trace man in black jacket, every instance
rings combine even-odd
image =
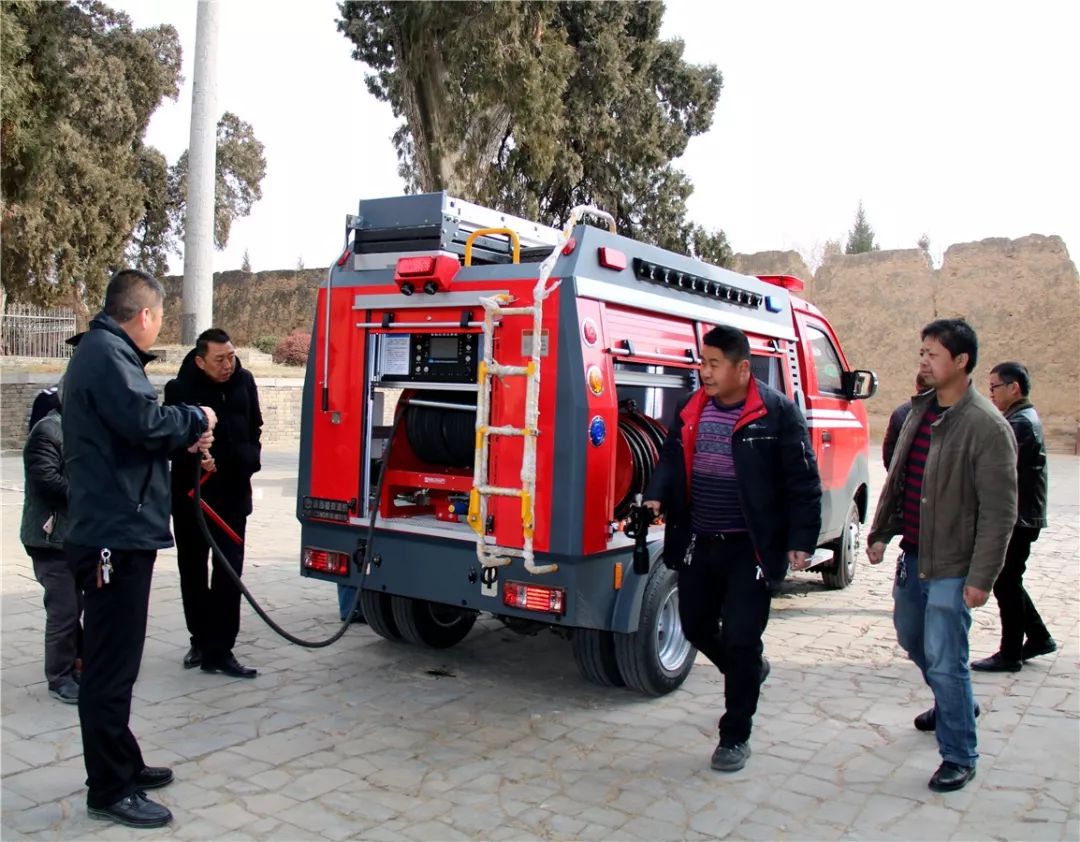
[[[783,581],[788,568],[804,570],[817,544],[821,523],[821,484],[805,421],[794,402],[750,376],[750,347],[745,333],[722,325],[704,335],[702,353],[702,387],[681,404],[645,496],[654,513],[666,512],[664,563],[679,572],[679,615],[686,637],[715,664],[725,677],[725,712],[719,723],[720,739],[711,759],[712,768],[723,772],[742,769],[750,755],[749,740],[753,716],[769,663],[763,659],[762,636],[768,620],[772,587]]]
[[[885,470],[889,469],[903,423],[912,409],[912,402],[910,399],[895,408],[890,417],[882,444],[882,454]],[[921,373],[916,375],[915,382],[915,393],[920,394],[928,389]]]
[[[170,500],[168,454],[178,448],[209,449],[216,417],[208,407],[181,406],[161,407],[144,369],[162,325],[164,292],[158,280],[143,271],[121,270],[107,284],[104,306],[75,350],[64,379],[63,446],[68,483],[68,528],[65,550],[84,597],[84,651],[79,710],[88,787],[88,814],[94,818],[113,820],[132,827],[159,827],[172,820],[170,810],[146,798],[144,790],[167,785],[173,778],[171,769],[146,766],[129,724],[133,686],[138,674],[145,638],[152,571],[157,551],[172,545],[169,523]]]
[[[1021,669],[1023,661],[1056,651],[1057,647],[1023,585],[1023,577],[1032,546],[1046,525],[1047,479],[1047,458],[1040,419],[1030,399],[1030,376],[1026,367],[1016,362],[1004,362],[992,368],[989,380],[989,391],[992,402],[1004,415],[1016,438],[1017,450],[1018,517],[1007,548],[1004,566],[993,586],[993,593],[998,603],[1002,626],[1000,649],[991,656],[970,663],[973,670],[997,672],[1014,672]]]
[[[245,535],[247,518],[252,512],[251,476],[260,469],[262,420],[254,377],[241,366],[228,334],[219,328],[212,328],[199,335],[195,348],[186,355],[176,378],[165,385],[165,404],[204,404],[213,407],[219,420],[209,457],[202,462],[203,471],[210,474],[201,488],[201,496],[242,541]],[[258,671],[238,663],[233,651],[240,623],[240,592],[229,576],[213,563],[208,587],[207,572],[209,546],[196,520],[195,504],[191,496],[198,457],[181,451],[173,457],[172,484],[172,505],[183,606],[192,644],[183,662],[185,669],[200,666],[205,672],[220,672],[233,677],[254,678]],[[212,522],[207,522],[213,536],[237,576],[242,573],[244,549]]]

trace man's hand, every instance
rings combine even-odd
[[[212,408],[207,406],[199,406],[199,408],[205,415],[208,421],[208,425],[207,432],[212,431],[216,425],[217,421],[217,417],[216,414]]]
[[[208,454],[204,455],[200,464],[201,469],[206,473],[211,473],[216,470],[216,466],[214,458]]]
[[[874,565],[879,564],[883,561],[886,545],[884,542],[876,542],[868,546],[867,553],[870,563]]]
[[[810,561],[810,554],[804,551],[796,550],[789,550],[787,554],[789,566],[793,570],[798,571],[808,568]]]
[[[652,500],[644,501],[643,505],[651,509],[655,518],[660,515],[661,505],[661,501]]]
[[[963,592],[964,602],[968,608],[974,608],[984,606],[988,600],[989,592],[965,585]]]
[[[214,440],[213,434],[209,431],[203,433],[195,443],[188,448],[188,452],[195,454],[200,451],[205,455],[208,455],[208,452]]]

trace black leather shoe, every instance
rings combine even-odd
[[[134,828],[154,828],[163,826],[172,821],[172,815],[168,808],[147,798],[144,792],[137,791],[104,808],[88,807],[88,815],[93,819],[110,820]]]
[[[939,792],[947,792],[961,789],[971,780],[975,777],[976,771],[974,766],[964,766],[948,761],[943,761],[928,783],[930,789]]]
[[[769,660],[762,655],[762,662],[759,683],[763,684],[771,672],[771,666]]]
[[[190,669],[201,665],[202,661],[202,653],[198,646],[193,644],[183,659],[183,667],[186,669]]]
[[[1020,659],[1014,660],[1006,658],[999,652],[985,658],[971,663],[971,669],[978,671],[993,672],[1015,672],[1021,670],[1023,665]]]
[[[240,664],[234,655],[230,654],[222,658],[212,660],[204,658],[201,667],[202,671],[213,673],[219,672],[235,678],[255,678],[258,673],[257,669],[246,667]]]
[[[1052,638],[1048,638],[1045,642],[1033,643],[1030,640],[1024,643],[1022,647],[1021,659],[1024,661],[1043,655],[1050,654],[1056,651],[1058,647],[1056,643]]]
[[[921,731],[928,732],[932,732],[936,730],[936,709],[932,708],[916,716],[914,723],[915,728]],[[974,714],[976,718],[981,715],[981,710],[980,705],[976,702],[974,706]]]
[[[172,782],[174,778],[172,770],[166,767],[145,767],[135,775],[134,782],[140,789],[147,790],[159,788],[163,787]]]
[[[714,751],[711,760],[711,768],[718,771],[729,772],[737,771],[743,768],[751,754],[751,749],[747,742],[738,743],[731,745],[726,745],[721,741]]]

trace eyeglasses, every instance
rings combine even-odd
[[[991,394],[998,388],[1004,387],[1010,385],[1006,383],[998,383],[994,384],[989,384],[989,390]]]

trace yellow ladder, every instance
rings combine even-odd
[[[483,326],[484,352],[478,368],[478,393],[473,486],[471,490],[467,520],[477,534],[477,556],[483,568],[509,565],[513,556],[522,557],[526,571],[533,574],[551,573],[559,569],[557,564],[536,565],[534,553],[536,464],[536,444],[538,435],[543,306],[545,301],[560,285],[561,281],[548,285],[551,273],[578,219],[585,213],[605,219],[611,232],[615,234],[615,220],[610,214],[589,206],[580,206],[573,210],[566,228],[552,251],[540,265],[538,279],[533,291],[533,305],[514,307],[511,296],[503,294],[479,299],[485,311]],[[531,315],[533,319],[531,357],[525,365],[503,365],[493,358],[495,328],[502,317]],[[493,496],[516,497],[521,499],[522,548],[498,546],[487,541],[488,499]],[[494,378],[504,378],[510,376],[526,377],[526,393],[523,426],[490,426],[492,383]],[[524,445],[519,487],[502,487],[489,484],[490,440],[491,436],[522,436]],[[494,233],[490,229],[473,234]]]

